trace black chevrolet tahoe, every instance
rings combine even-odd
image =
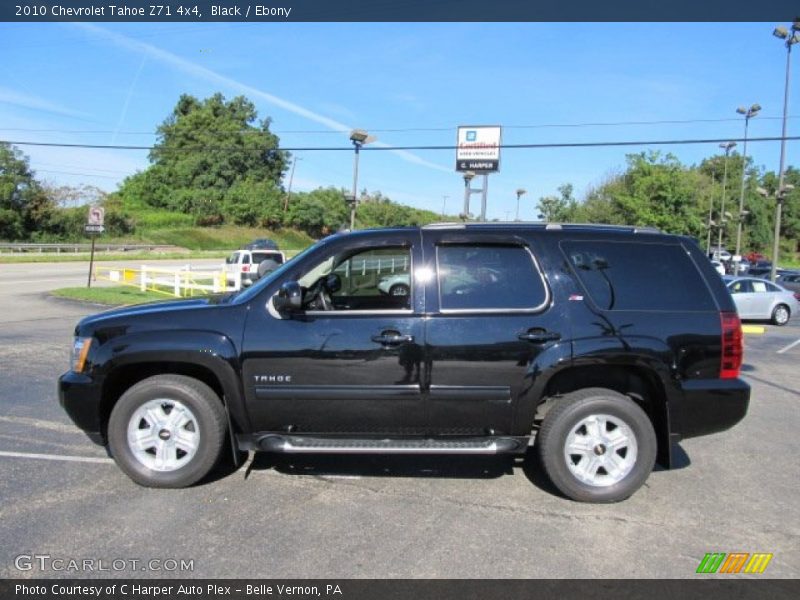
[[[692,239],[634,227],[500,223],[496,224],[441,224],[421,227],[367,230],[333,235],[312,246],[246,290],[236,294],[125,307],[85,318],[76,326],[71,369],[59,379],[60,402],[75,423],[97,442],[106,445],[121,469],[137,483],[154,487],[187,487],[206,476],[224,452],[261,451],[284,453],[524,454],[530,451],[562,494],[579,501],[612,502],[628,497],[645,482],[656,461],[668,468],[678,440],[727,430],[746,415],[751,389],[739,377],[743,349],[741,329],[733,301],[714,268]]]

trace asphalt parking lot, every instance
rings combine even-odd
[[[744,377],[754,388],[748,417],[730,432],[681,442],[679,469],[654,472],[643,489],[626,502],[612,505],[582,505],[557,496],[531,463],[506,458],[305,457],[299,458],[260,455],[237,470],[224,466],[204,484],[186,490],[151,490],[136,486],[71,423],[56,401],[55,381],[67,367],[74,323],[97,308],[47,298],[45,290],[65,284],[45,282],[44,265],[28,265],[24,286],[20,272],[0,264],[0,537],[0,577],[64,577],[87,576],[163,577],[370,578],[692,577],[706,552],[769,552],[775,555],[762,577],[800,577],[800,549],[798,433],[800,429],[800,317],[781,329],[768,325],[763,335],[747,334]],[[36,561],[19,561],[18,556],[44,555],[65,560],[126,561],[125,569],[100,573],[42,569]],[[191,571],[165,571],[168,560],[191,562]],[[161,561],[162,570],[141,570],[151,560]]]

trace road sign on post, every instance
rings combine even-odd
[[[87,225],[100,226],[102,227],[104,224],[104,208],[100,206],[90,206],[87,221]]]
[[[457,134],[457,145],[456,170],[461,172],[470,171],[481,174],[499,171],[501,136],[501,126],[459,126]]]
[[[85,226],[85,233],[91,236],[91,245],[90,262],[87,283],[87,287],[91,288],[91,284],[96,236],[104,232],[104,208],[100,206],[90,206],[87,218],[87,222]]]

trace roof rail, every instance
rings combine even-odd
[[[549,230],[577,230],[584,229],[602,231],[614,231],[636,233],[664,233],[659,229],[654,227],[588,223],[569,223],[507,221],[503,222],[446,222],[434,223],[422,226],[422,229],[454,229],[515,227],[519,226],[532,227]]]

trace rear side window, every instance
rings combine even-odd
[[[679,245],[600,241],[570,241],[561,243],[562,250],[596,306],[604,310],[669,311],[694,311],[717,310],[713,298],[700,273],[684,248]]]
[[[437,268],[439,280],[441,310],[535,310],[542,307],[547,299],[547,290],[529,251],[525,248],[517,246],[483,245],[442,245],[437,247]]]

